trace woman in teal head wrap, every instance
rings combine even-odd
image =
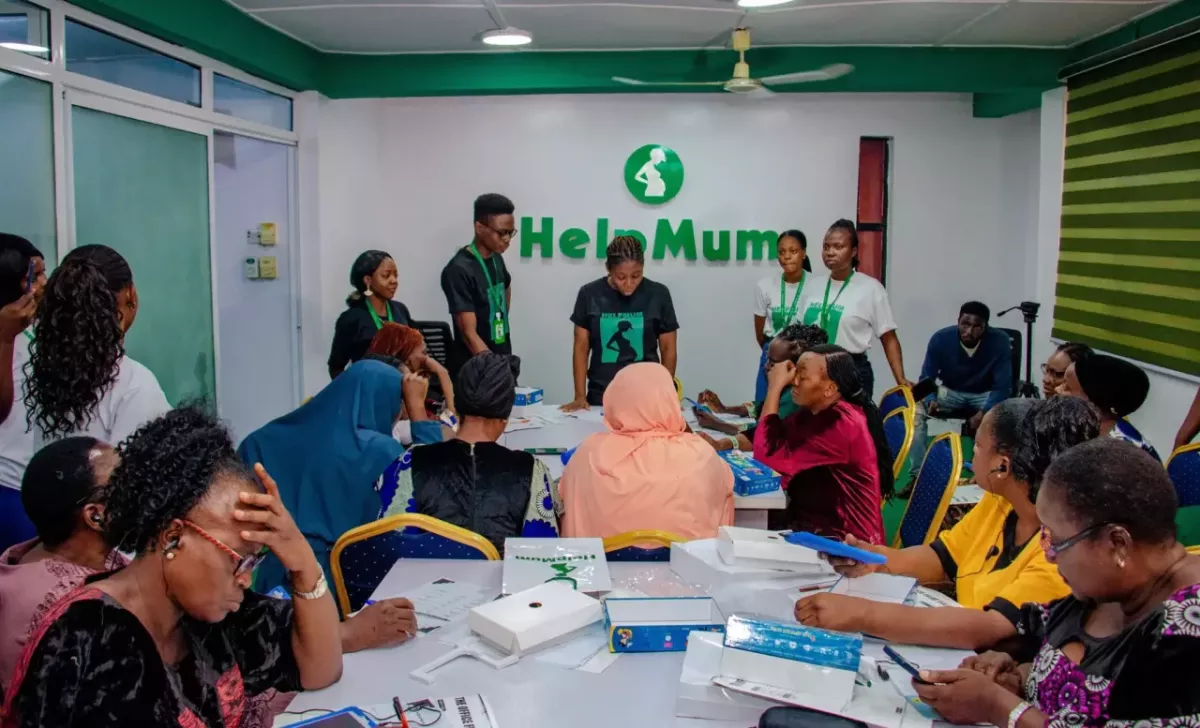
[[[381,505],[376,485],[391,470],[397,469],[405,448],[392,437],[392,428],[401,410],[403,377],[397,369],[377,361],[358,361],[311,400],[293,412],[270,423],[244,439],[238,453],[247,464],[261,463],[276,478],[283,502],[312,547],[327,576],[330,572],[330,555],[335,542],[346,531],[376,519]],[[288,582],[281,564],[272,556],[260,566],[254,585],[262,592]]]

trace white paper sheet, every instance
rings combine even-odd
[[[571,669],[577,669],[587,662],[601,650],[607,651],[608,637],[602,621],[591,625],[567,642],[534,653],[530,656],[539,661]]]
[[[407,598],[413,603],[417,617],[419,634],[427,634],[453,623],[464,620],[470,609],[493,600],[497,595],[496,591],[475,585],[456,582],[450,579],[443,578],[393,596]]]

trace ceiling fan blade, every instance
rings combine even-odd
[[[847,64],[833,64],[820,69],[763,77],[759,79],[762,83],[770,85],[780,85],[833,80],[848,74],[854,70],[854,66]]]
[[[610,78],[616,82],[633,86],[720,86],[724,85],[725,81],[695,82],[669,81],[646,81],[623,77],[614,76]]]
[[[760,87],[752,91],[741,93],[737,95],[752,100],[761,100],[770,98],[776,96],[776,93],[765,87]]]

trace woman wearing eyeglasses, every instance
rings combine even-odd
[[[1063,385],[1066,376],[1066,372],[1070,365],[1092,352],[1091,347],[1086,344],[1074,342],[1065,342],[1060,344],[1041,367],[1043,378],[1043,397],[1048,400],[1058,395],[1058,388]]]
[[[277,486],[260,466],[252,473],[237,457],[225,428],[197,409],[183,408],[144,425],[119,448],[120,460],[104,493],[103,523],[113,539],[137,555],[127,568],[92,579],[54,605],[35,628],[11,678],[2,720],[4,728],[42,726],[242,726],[253,698],[270,690],[289,691],[326,687],[341,677],[342,651],[337,611],[314,553],[280,501]],[[276,600],[247,591],[252,570],[268,551],[287,568],[295,598]]]
[[[930,544],[900,550],[853,543],[857,546],[888,556],[888,563],[877,567],[831,558],[836,568],[847,576],[860,576],[873,571],[916,577],[923,584],[954,581],[958,601],[967,608],[923,608],[874,602],[835,594],[818,594],[798,601],[795,611],[797,620],[807,625],[843,631],[863,631],[895,642],[965,647],[989,646],[1012,631],[1025,602],[1046,602],[1067,595],[1068,589],[1044,555],[1038,541],[1040,525],[1035,505],[1043,473],[1054,458],[1072,446],[1099,436],[1099,415],[1088,403],[1062,397],[1050,402],[1010,398],[989,410],[976,434],[974,462],[978,484],[986,491],[984,498],[954,528],[943,532]]]
[[[1047,605],[1033,603],[1022,606],[1011,655],[992,652],[966,660],[960,670],[922,672],[922,679],[935,684],[913,684],[921,698],[954,724],[987,723],[1011,728],[1157,726],[1193,726],[1200,720],[1200,557],[1189,555],[1175,537],[1177,501],[1174,489],[1161,464],[1132,444],[1103,437],[1067,451],[1049,467],[1037,506],[1045,552],[1071,589],[1071,595]]]

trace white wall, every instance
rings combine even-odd
[[[803,229],[819,271],[820,238],[833,219],[855,216],[859,136],[893,137],[888,282],[910,378],[917,376],[928,335],[953,322],[963,300],[980,299],[997,309],[1034,296],[1031,261],[1035,253],[1038,112],[1000,120],[972,119],[969,96],[911,95],[781,95],[760,104],[720,95],[547,96],[320,101],[319,114],[319,250],[309,249],[306,265],[307,298],[320,294],[319,328],[305,318],[304,357],[307,393],[323,384],[329,338],[349,287],[348,270],[355,255],[370,247],[391,251],[401,268],[400,297],[418,318],[449,319],[438,276],[452,252],[471,238],[471,201],[479,193],[497,191],[512,197],[520,215],[555,217],[556,235],[567,226],[594,228],[596,217],[651,233],[656,218],[694,218],[698,229]],[[681,323],[679,372],[690,392],[713,386],[731,399],[750,397],[758,353],[752,337],[751,301],[755,279],[778,270],[772,261],[717,264],[670,259],[648,263],[647,275],[670,285]],[[514,278],[513,338],[524,365],[523,382],[544,386],[551,402],[571,397],[571,308],[579,285],[604,274],[599,260],[519,258],[519,237],[506,257]],[[687,178],[679,197],[657,210],[632,201],[622,183],[622,163],[634,149],[649,142],[673,146],[684,162]],[[872,350],[880,392],[892,382],[878,344]]]
[[[1066,102],[1066,89],[1057,89],[1044,93],[1041,114],[1036,267],[1038,296],[1045,306],[1037,327],[1038,335],[1035,341],[1035,361],[1044,361],[1056,344],[1050,340],[1053,317],[1053,300],[1056,278],[1061,212]],[[1169,454],[1175,435],[1196,393],[1197,382],[1179,376],[1147,368],[1151,386],[1148,399],[1141,409],[1129,418],[1154,445],[1164,458]]]

